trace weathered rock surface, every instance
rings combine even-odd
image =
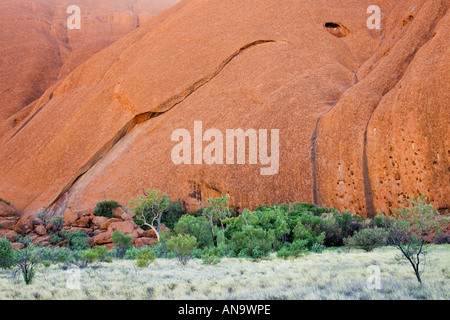
[[[0,7],[0,95],[3,99],[0,103],[0,137],[13,128],[33,110],[36,100],[51,86],[74,70],[91,56],[138,27],[153,16],[175,4],[179,0],[101,0],[97,1],[81,0],[75,2],[67,0],[0,0]],[[75,3],[81,10],[81,29],[68,30],[67,25],[67,20],[73,13],[67,13],[67,8]]]
[[[184,200],[191,209],[197,205],[196,197],[229,193],[232,206],[253,208],[257,205],[296,201],[311,202],[370,216],[403,205],[405,197],[426,194],[437,208],[449,208],[449,74],[449,1],[401,0],[396,2],[347,0],[331,5],[326,0],[288,1],[207,1],[185,0],[159,15],[89,59],[39,98],[29,116],[21,122],[21,128],[6,135],[0,145],[0,194],[26,214],[35,214],[41,207],[62,214],[69,206],[77,210],[91,210],[99,200],[113,199],[125,205],[145,189],[159,189]],[[170,141],[174,129],[185,128],[193,134],[194,121],[203,121],[203,129],[273,129],[280,129],[280,161],[278,174],[266,177],[260,174],[261,165],[174,165],[171,159],[171,150],[178,143]],[[383,15],[381,30],[368,30],[366,8],[373,4],[380,5]],[[339,29],[331,32],[323,26],[328,22],[339,23]]]

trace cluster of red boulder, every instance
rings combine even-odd
[[[50,246],[52,236],[62,231],[71,232],[79,230],[86,233],[89,237],[89,244],[92,246],[103,245],[110,249],[114,247],[111,238],[113,231],[117,230],[127,235],[131,235],[134,246],[139,247],[146,245],[150,246],[157,242],[157,237],[155,231],[151,230],[144,230],[137,225],[134,221],[135,215],[127,211],[120,207],[113,209],[113,217],[111,218],[100,216],[96,216],[91,212],[75,212],[69,209],[64,213],[63,218],[48,217],[44,215],[28,216],[19,219],[18,211],[11,206],[5,203],[0,201],[0,237],[6,238],[13,243],[13,248],[22,248],[25,244],[17,242],[20,235],[24,236],[28,236],[34,245]],[[65,240],[53,245],[60,246],[66,245],[68,241]],[[161,230],[166,228],[163,224]]]

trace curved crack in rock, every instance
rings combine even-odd
[[[53,92],[52,92],[49,97],[47,101],[41,106],[25,121],[14,133],[7,141],[8,142],[18,134],[33,118],[44,108],[53,97]]]
[[[144,122],[161,115],[175,107],[177,105],[181,103],[197,90],[211,81],[235,58],[243,52],[250,48],[261,44],[270,43],[275,43],[275,40],[257,40],[245,45],[236,51],[226,59],[209,75],[197,81],[186,89],[163,102],[156,108],[159,111],[148,112],[142,113],[137,115],[131,120],[101,148],[80,168],[74,178],[67,182],[55,198],[53,198],[46,207],[49,211],[58,201],[75,183],[79,179],[102,158],[123,138],[138,124]],[[126,102],[127,104],[132,103],[123,94],[117,93],[115,95],[116,100],[120,103]]]

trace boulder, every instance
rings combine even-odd
[[[15,242],[17,239],[18,235],[19,234],[12,230],[2,230],[4,229],[0,230],[0,238],[5,238],[9,241],[11,242]]]
[[[41,236],[34,239],[33,240],[33,244],[37,246],[49,246],[52,235],[48,234]]]
[[[40,236],[45,236],[43,235],[47,234],[47,230],[45,226],[41,225],[37,225],[34,230],[34,232]]]
[[[124,221],[118,218],[112,218],[110,219],[109,219],[105,221],[100,225],[100,229],[103,230],[107,230],[110,224],[113,223],[117,222],[121,222]]]
[[[71,226],[74,222],[78,220],[79,218],[78,214],[73,211],[69,209],[65,211],[64,216],[64,225],[67,226]]]
[[[12,243],[12,247],[14,250],[19,249],[23,249],[25,247],[24,243],[20,243],[14,242],[16,243]]]
[[[16,225],[17,221],[16,220],[12,220],[6,219],[8,220],[0,220],[0,228],[11,230],[12,230],[15,225]]]
[[[101,216],[97,216],[93,218],[92,223],[94,225],[99,228],[100,228],[102,224],[108,220],[110,220],[106,217]]]
[[[89,219],[86,217],[82,217],[84,218],[81,218],[72,223],[72,226],[82,228],[88,228],[90,226]]]
[[[139,238],[144,236],[144,232],[145,232],[144,230],[140,228],[137,228],[133,230],[132,234],[133,240],[137,238]]]
[[[135,239],[134,243],[135,247],[139,248],[143,246],[151,246],[155,243],[157,243],[157,240],[153,238],[149,238],[143,237],[141,238],[139,238]]]
[[[114,222],[110,224],[109,225],[107,229],[107,230],[112,232],[113,231],[117,230],[125,234],[132,234],[133,230],[137,227],[135,223],[131,221],[123,221],[121,222]]]
[[[113,216],[120,219],[124,221],[128,221],[133,220],[133,216],[135,216],[131,214],[121,207],[117,207],[113,209]]]
[[[0,217],[12,217],[17,216],[18,213],[16,209],[2,201],[0,201]]]
[[[28,234],[29,233],[33,230],[33,226],[31,221],[30,221],[29,217],[23,217],[18,221],[13,229],[18,233],[24,235]]]
[[[93,238],[95,245],[101,245],[109,243],[112,243],[111,237],[112,233],[113,232],[107,231],[100,233],[97,235],[93,237]]]
[[[155,231],[152,229],[151,229],[144,231],[143,236],[143,237],[152,238],[157,238],[156,235]]]

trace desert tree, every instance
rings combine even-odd
[[[13,260],[16,267],[14,271],[14,275],[21,273],[23,277],[24,281],[27,285],[31,283],[33,279],[35,274],[35,270],[38,264],[41,262],[42,258],[40,252],[34,246],[30,245],[22,249],[15,250]]]
[[[392,217],[388,218],[383,215],[385,227],[388,231],[388,242],[398,249],[401,253],[400,257],[406,259],[412,267],[419,283],[422,284],[422,275],[425,269],[427,255],[429,251],[428,237],[440,226],[436,219],[439,213],[428,201],[426,197],[422,195],[419,198],[407,200],[407,208],[397,209],[393,211]]]
[[[199,200],[200,205],[202,209],[202,213],[208,220],[210,224],[211,234],[213,241],[215,247],[217,247],[217,236],[214,231],[215,223],[219,222],[221,224],[224,219],[230,216],[231,212],[229,208],[229,201],[228,203],[229,195],[227,194],[216,198],[212,198],[209,194],[207,201],[208,206],[203,206],[201,200]]]
[[[172,202],[168,195],[158,190],[151,190],[147,191],[143,191],[144,196],[140,195],[135,199],[130,201],[130,206],[131,210],[136,216],[135,220],[137,224],[151,228],[155,232],[158,242],[160,241],[161,221],[162,215],[167,212],[171,208]]]

